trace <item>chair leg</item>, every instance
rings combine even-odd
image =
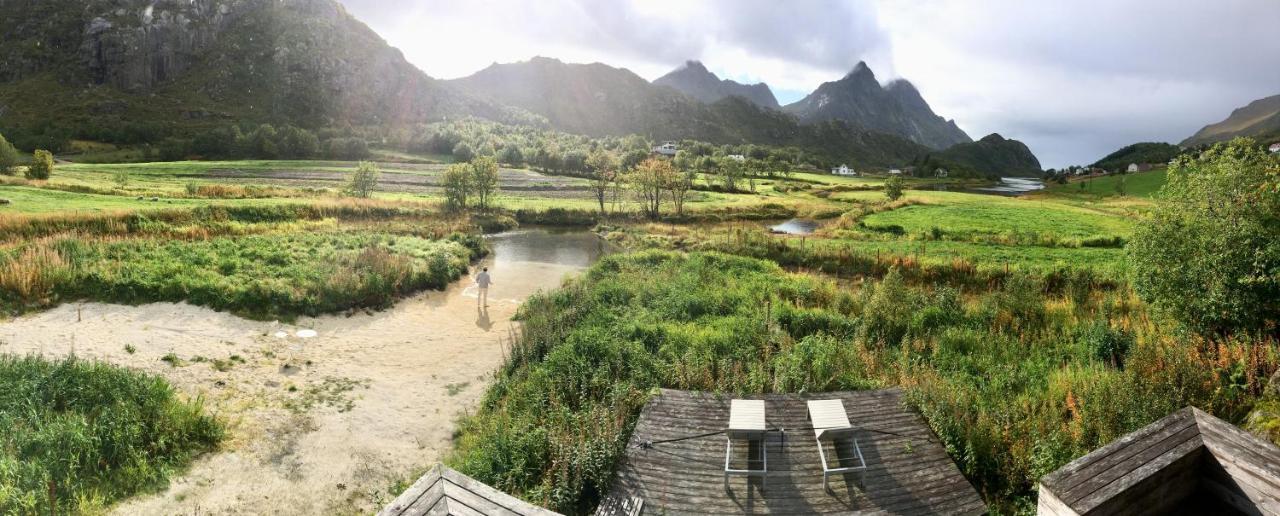
[[[724,488],[727,494],[729,491],[729,474],[731,454],[731,447],[732,439],[726,437],[726,451],[724,473]]]

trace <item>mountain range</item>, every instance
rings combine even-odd
[[[78,138],[130,143],[233,124],[266,122],[316,128],[346,125],[401,125],[472,116],[508,123],[533,124],[591,136],[639,134],[654,140],[696,139],[719,144],[752,143],[801,147],[827,159],[867,167],[891,167],[971,139],[953,123],[935,115],[916,89],[903,79],[881,87],[868,67],[861,63],[842,79],[824,84],[800,102],[781,108],[767,85],[721,80],[694,60],[652,83],[628,70],[601,64],[570,64],[547,58],[490,66],[466,78],[436,80],[409,63],[402,54],[333,0],[0,0],[7,24],[0,34],[0,131],[61,131]]]

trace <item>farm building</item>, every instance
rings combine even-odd
[[[843,164],[838,167],[833,167],[830,172],[834,175],[849,176],[856,176],[857,174],[855,170],[851,168],[844,164]]]
[[[1280,153],[1280,142],[1279,142],[1271,144],[1268,148],[1270,152],[1275,153]]]
[[[676,143],[672,141],[667,141],[660,145],[652,148],[652,152],[664,156],[674,156],[678,151],[678,147]]]

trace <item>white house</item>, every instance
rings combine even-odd
[[[892,169],[888,171],[889,176],[890,175],[899,176],[903,174],[903,171],[899,169]]]
[[[652,148],[653,152],[665,156],[673,156],[678,152],[678,147],[674,141],[665,141],[662,145]]]
[[[726,155],[725,158],[728,159],[740,162],[744,162],[747,158],[743,155],[739,154],[732,154],[730,155]]]
[[[947,178],[949,174],[948,170],[944,168],[937,168],[935,171],[935,177],[940,178]]]
[[[1269,151],[1273,153],[1280,153],[1280,142],[1276,143],[1274,143],[1269,146]]]
[[[855,170],[851,168],[844,164],[843,164],[838,167],[833,167],[830,172],[834,175],[849,176],[856,176],[857,174]]]
[[[1128,173],[1134,173],[1139,172],[1140,168],[1138,164],[1134,163],[1132,163],[1128,165],[1127,170]]]

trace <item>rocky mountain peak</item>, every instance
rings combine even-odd
[[[730,96],[741,97],[759,106],[778,109],[779,105],[770,88],[763,83],[751,84],[743,84],[727,79],[723,80],[708,70],[699,60],[688,60],[679,68],[653,81],[655,85],[670,87],[704,103],[713,103]]]

